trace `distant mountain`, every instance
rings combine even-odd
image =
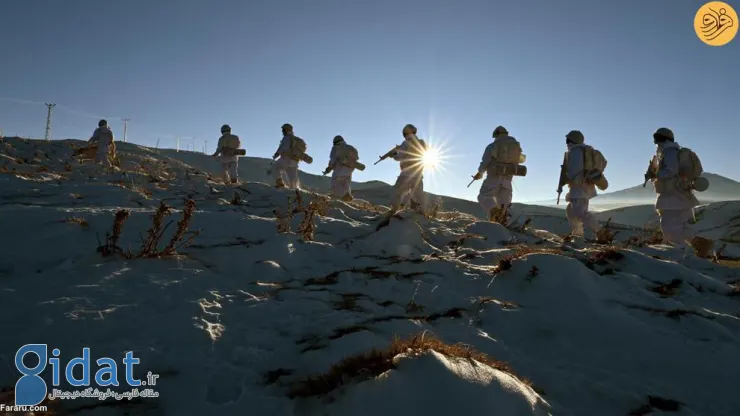
[[[628,188],[611,192],[604,193],[591,200],[591,205],[598,210],[618,208],[624,206],[628,206],[652,204],[655,202],[656,194],[653,186],[649,182],[644,188],[641,184]],[[709,183],[709,189],[704,192],[696,192],[697,198],[703,203],[707,203],[725,201],[736,201],[740,200],[740,182],[725,177],[720,175],[705,172],[702,176],[708,179]],[[536,204],[544,206],[555,206],[556,200],[552,200],[527,202],[530,204]],[[567,191],[567,187],[562,194],[560,207],[565,208],[564,198]]]
[[[740,182],[735,181],[720,175],[705,172],[702,176],[708,179],[709,183],[709,188],[704,192],[696,192],[697,198],[703,203],[740,200]],[[654,188],[649,182],[644,188],[641,184],[630,188],[602,194],[593,199],[591,203],[596,205],[611,204],[622,204],[637,205],[655,202],[656,194]]]

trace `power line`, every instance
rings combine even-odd
[[[131,118],[122,118],[122,120],[124,123],[124,129],[123,138],[123,142],[126,143],[127,137],[127,124],[130,119]]]
[[[45,140],[48,141],[50,140],[51,120],[51,116],[52,108],[57,104],[51,103],[45,103],[48,109],[47,116],[45,135]]]

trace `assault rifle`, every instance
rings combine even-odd
[[[561,166],[560,174],[557,192],[558,195],[556,205],[559,205],[560,198],[563,190],[563,188],[567,181],[566,165],[567,157],[567,151],[564,155],[563,162]]]
[[[400,146],[401,145],[396,145],[395,147],[385,154],[379,157],[379,160],[374,163],[374,165],[376,165],[380,162],[390,157],[397,151]]]
[[[647,182],[651,180],[655,175],[654,169],[653,167],[654,157],[650,159],[646,172],[644,175],[644,179],[643,188],[646,187]]]

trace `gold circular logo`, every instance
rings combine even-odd
[[[694,23],[695,31],[700,40],[711,46],[722,46],[730,42],[736,35],[738,31],[738,16],[734,9],[729,5],[723,2],[717,1],[713,1],[705,4],[698,10],[695,16]]]

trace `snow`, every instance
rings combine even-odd
[[[735,393],[740,381],[740,297],[732,286],[740,279],[738,269],[692,257],[666,245],[629,246],[621,243],[640,232],[649,211],[643,206],[604,214],[620,230],[615,247],[564,244],[559,236],[568,230],[562,210],[515,204],[512,227],[476,220],[473,202],[450,199],[437,220],[403,210],[384,225],[382,217],[390,189],[377,184],[355,193],[367,202],[331,201],[324,216],[316,215],[314,241],[305,241],[297,230],[305,214],[299,212],[291,221],[292,233],[278,233],[274,209],[286,212],[296,192],[271,188],[263,171],[269,162],[255,158],[240,159],[241,185],[225,186],[218,181],[218,165],[206,155],[117,144],[122,166],[136,169],[110,172],[69,158],[77,141],[41,142],[10,138],[0,144],[4,156],[0,176],[0,289],[3,318],[0,353],[0,387],[12,387],[19,375],[11,366],[16,349],[27,343],[47,343],[61,349],[63,360],[81,354],[81,347],[90,346],[94,355],[120,358],[131,350],[141,359],[137,377],[151,371],[162,375],[156,387],[161,396],[103,407],[95,400],[52,401],[52,405],[81,415],[142,414],[370,415],[379,414],[625,415],[640,408],[680,415],[740,415]],[[346,358],[390,348],[396,335],[404,340],[424,333],[448,344],[462,343],[510,367],[505,371],[478,360],[457,357],[435,349],[394,355],[392,368],[358,379],[348,378],[327,393],[309,397],[292,397],[290,392],[308,378],[330,372]],[[95,249],[106,237],[118,209],[131,210],[118,245],[137,254],[161,200],[173,207],[160,249],[168,243],[189,197],[197,204],[189,230],[201,230],[190,246],[178,249],[179,256],[144,258],[105,257]],[[739,226],[740,204],[714,203],[701,208],[698,226],[712,237],[728,239],[726,253],[740,253],[729,237]],[[325,190],[329,179],[302,174],[315,190]],[[301,190],[304,207],[320,195]],[[470,208],[449,213],[453,204]],[[532,220],[528,228],[519,228],[527,217]],[[235,192],[241,203],[231,204]]]

